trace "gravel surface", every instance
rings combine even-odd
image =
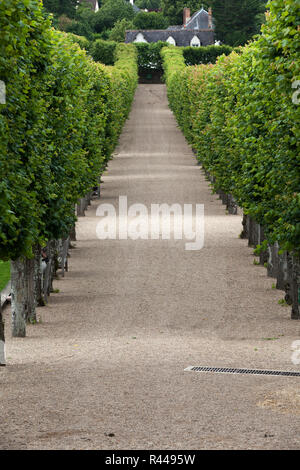
[[[240,237],[242,216],[227,215],[217,196],[212,194],[209,185],[168,108],[165,85],[139,85],[131,115],[125,126],[116,154],[103,178],[102,196],[78,222],[76,248],[71,251],[70,269],[65,278],[54,282],[60,292],[52,295],[48,306],[37,310],[41,322],[28,328],[27,339],[10,339],[9,309],[6,309],[7,349],[8,367],[0,369],[1,449],[298,449],[300,439],[300,378],[294,378],[197,373],[183,371],[189,366],[237,367],[284,370],[300,370],[291,360],[292,342],[300,338],[300,322],[290,320],[290,308],[277,304],[284,294],[271,288],[274,281],[267,277],[265,268],[253,264],[253,252]],[[100,202],[118,204],[119,195],[127,195],[129,204],[142,203],[149,207],[153,203],[197,203],[205,205],[205,245],[201,251],[185,251],[184,240],[99,240],[96,236],[96,209]]]

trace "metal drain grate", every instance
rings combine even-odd
[[[187,371],[204,372],[222,373],[233,374],[241,374],[258,375],[279,376],[296,377],[300,377],[300,372],[290,371],[285,371],[263,370],[250,369],[234,368],[223,368],[213,367],[191,366],[183,370]]]

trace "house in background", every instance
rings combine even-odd
[[[183,15],[183,25],[171,26],[165,30],[130,30],[126,31],[125,42],[128,43],[138,42],[151,43],[161,41],[167,42],[173,45],[183,47],[189,46],[196,47],[212,45],[215,43],[214,28],[211,8],[207,11],[202,8],[191,17],[189,8],[184,8]]]

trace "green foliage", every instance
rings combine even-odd
[[[74,20],[71,24],[67,25],[65,31],[73,33],[80,36],[86,36],[90,40],[92,40],[94,32],[95,32],[94,28],[95,18],[96,18],[95,13],[90,3],[81,3],[76,10],[76,14]],[[58,17],[59,27],[62,22],[62,17]]]
[[[109,37],[110,41],[120,42],[124,42],[125,40],[125,36],[126,30],[133,29],[133,25],[132,21],[128,20],[124,18],[125,19],[119,20],[117,21],[112,29],[109,34]]]
[[[48,12],[52,13],[57,16],[65,15],[71,18],[75,17],[76,11],[77,0],[43,0],[43,4],[45,8]]]
[[[183,49],[183,53],[186,65],[190,66],[194,65],[203,64],[215,63],[218,57],[223,54],[228,55],[233,51],[233,48],[229,46],[218,46],[210,45],[212,46],[200,47],[199,48],[193,47],[186,47]]]
[[[7,260],[25,256],[30,257],[34,243],[43,243],[49,239],[61,238],[67,234],[74,223],[74,205],[78,198],[86,194],[97,181],[114,146],[130,107],[137,79],[137,60],[134,46],[125,46],[117,51],[117,66],[109,68],[95,62],[77,45],[78,39],[71,35],[54,31],[44,18],[39,0],[3,0],[0,5],[0,80],[5,81],[7,92],[6,104],[0,104],[0,259]]]
[[[153,12],[139,12],[135,17],[133,21],[134,29],[148,30],[163,29],[167,29],[168,25],[168,21],[164,15],[160,11],[159,13]]]
[[[260,28],[260,23],[257,16],[265,11],[266,0],[211,0],[210,3],[212,7],[215,26],[216,38],[224,43],[234,47],[237,46],[243,45],[253,37],[253,35],[258,33]]]
[[[183,55],[183,48],[179,48],[174,46],[169,46],[161,49],[161,55],[163,60],[163,64],[164,70],[166,77],[166,81],[168,88],[172,89],[172,84],[174,77],[178,76],[181,72],[185,71],[185,63]]]
[[[122,0],[107,0],[95,15],[94,26],[96,32],[99,33],[104,30],[108,30],[112,29],[117,21],[123,19],[132,20],[134,17],[134,12],[131,4]]]
[[[0,79],[6,83],[6,104],[0,105],[0,258],[5,259],[16,258],[22,253],[30,254],[32,245],[39,236],[41,220],[44,214],[43,207],[38,208],[36,186],[34,182],[34,174],[38,175],[39,181],[46,179],[49,175],[47,160],[43,161],[41,147],[46,132],[42,128],[42,122],[47,110],[47,103],[44,97],[46,92],[47,82],[47,70],[51,63],[50,53],[51,47],[51,40],[49,34],[49,22],[44,20],[39,1],[23,1],[5,0],[0,3]],[[31,85],[35,79],[35,88]]]
[[[113,65],[115,61],[115,52],[117,44],[116,42],[110,41],[106,41],[99,39],[95,41],[92,44],[90,51],[91,56],[92,56],[95,61],[100,62],[106,65]]]
[[[131,106],[138,80],[137,52],[135,46],[132,44],[118,44],[116,48],[115,57],[115,63],[114,67],[107,67],[110,78],[110,87],[108,109],[108,117],[106,155],[109,157],[118,141],[118,139],[124,123],[128,116]]]
[[[83,36],[79,36],[72,33],[68,33],[68,38],[74,43],[79,45],[81,49],[86,49],[84,50],[89,51],[91,44],[89,40],[85,37]]]
[[[185,71],[186,67],[183,55],[183,48],[179,48],[174,46],[169,46],[161,49],[161,54],[163,61],[164,76],[167,85],[168,97],[171,109],[172,109],[177,119],[179,119],[180,109],[181,106],[179,89],[178,86],[182,87],[181,86],[181,80],[182,75]]]
[[[5,288],[8,283],[10,279],[10,263],[8,262],[4,262],[0,260],[0,292]]]
[[[235,52],[226,57],[222,56],[218,58],[216,65],[202,65],[194,67],[183,67],[180,51],[169,48],[162,50],[170,104],[188,140],[198,152],[198,158],[215,179],[215,188],[233,194],[239,205],[243,207],[244,211],[264,227],[267,238],[270,243],[279,242],[281,248],[300,253],[300,209],[299,130],[300,106],[292,101],[294,90],[291,86],[294,82],[300,79],[299,12],[300,6],[291,0],[275,0],[270,3],[270,14],[261,36],[256,42],[245,47],[240,55]]]
[[[162,60],[160,52],[162,48],[167,46],[167,43],[160,41],[156,43],[135,43],[135,47],[137,48],[138,56],[138,63],[139,69],[141,73],[148,72],[152,70],[157,70],[162,71]]]
[[[153,10],[157,10],[161,8],[161,0],[135,0],[135,5],[141,9],[147,9],[148,11]]]
[[[164,16],[168,18],[169,24],[176,25],[183,25],[183,11],[184,7],[188,7],[191,11],[191,15],[197,11],[201,9],[202,5],[206,8],[208,8],[207,2],[203,2],[198,0],[162,0],[161,3]]]

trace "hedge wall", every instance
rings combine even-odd
[[[135,47],[137,48],[138,56],[138,64],[140,73],[146,73],[155,70],[162,71],[162,61],[160,53],[162,48],[167,46],[167,43],[160,41],[156,43],[135,43]]]
[[[66,33],[67,37],[74,43],[79,45],[81,49],[86,49],[84,50],[89,51],[92,43],[86,38],[87,37],[77,35],[72,33]]]
[[[233,52],[234,48],[225,45],[221,46],[210,45],[212,46],[200,47],[187,47],[183,48],[183,53],[186,65],[190,66],[202,64],[216,63],[217,58],[223,54],[228,55]]]
[[[115,61],[115,56],[116,48],[118,43],[113,41],[104,41],[106,40],[97,39],[91,44],[90,49],[90,53],[94,60],[98,62],[100,62],[106,65],[114,65]]]
[[[267,238],[270,243],[278,241],[282,249],[293,251],[298,255],[300,250],[300,203],[299,128],[300,108],[292,98],[295,91],[292,86],[300,77],[299,5],[291,0],[275,0],[270,3],[270,15],[260,38],[243,49],[242,54],[233,53],[227,57],[221,56],[215,65],[204,65],[193,67],[184,67],[182,51],[174,48],[162,49],[170,105],[189,142],[197,149],[199,159],[215,179],[215,187],[233,195],[244,211],[265,228]]]
[[[134,46],[119,45],[116,52],[117,58],[115,67],[107,67],[92,60],[69,35],[54,31],[42,15],[41,4],[38,0],[3,0],[0,4],[0,80],[6,84],[7,99],[5,104],[0,104],[0,260],[16,259],[22,256],[31,257],[33,245],[66,235],[74,223],[74,205],[79,198],[86,194],[99,178],[101,172],[114,147],[131,105],[137,80],[137,60]]]

